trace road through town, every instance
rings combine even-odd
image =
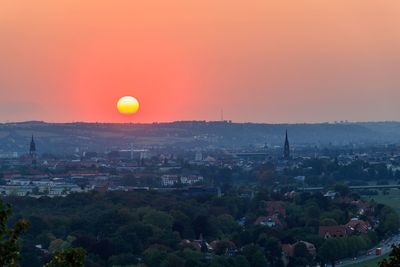
[[[372,260],[378,257],[380,257],[380,255],[376,255],[375,252],[376,248],[381,248],[382,250],[381,255],[383,255],[389,253],[393,244],[397,245],[400,244],[400,234],[393,236],[390,238],[383,241],[377,246],[370,250],[367,254],[360,256],[355,259],[346,259],[341,261],[335,266],[339,267],[348,266],[352,264],[365,262],[366,261]]]

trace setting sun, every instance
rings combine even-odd
[[[139,103],[137,99],[131,96],[125,96],[121,98],[120,98],[117,104],[117,108],[120,113],[123,114],[133,114],[137,112],[139,108]]]

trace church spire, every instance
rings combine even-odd
[[[30,154],[31,156],[36,153],[36,145],[34,139],[34,137],[33,134],[31,139],[30,146]]]
[[[290,160],[290,147],[288,137],[288,133],[286,129],[286,133],[284,147],[284,159],[288,160],[289,158]]]
[[[30,149],[29,154],[31,158],[32,162],[32,165],[35,169],[36,167],[37,162],[36,149],[36,145],[34,139],[34,137],[33,134],[31,140],[30,145]]]

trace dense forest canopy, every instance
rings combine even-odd
[[[397,232],[399,225],[397,214],[387,206],[371,203],[373,209],[361,218],[366,220],[370,217],[378,218],[379,223],[373,231],[357,234],[347,237],[325,240],[318,235],[319,225],[341,225],[349,221],[357,208],[351,204],[326,198],[320,193],[299,193],[289,199],[282,194],[261,190],[252,198],[233,189],[221,197],[200,196],[196,197],[185,197],[174,194],[151,192],[125,192],[72,194],[64,198],[7,198],[6,202],[13,204],[14,210],[13,222],[25,217],[31,224],[22,239],[22,266],[41,266],[57,251],[74,247],[82,247],[87,253],[84,266],[130,266],[141,265],[150,267],[163,266],[283,266],[282,255],[282,244],[295,244],[293,257],[289,257],[289,266],[303,266],[319,261],[331,262],[341,258],[355,255],[371,247],[383,238]],[[255,223],[274,202],[285,204],[285,217],[280,217],[283,227],[271,227]],[[309,254],[298,240],[315,244],[318,253],[314,256]],[[360,197],[353,194],[346,197],[355,201]],[[347,247],[331,254],[334,247]],[[209,244],[213,246],[212,255],[210,251]]]

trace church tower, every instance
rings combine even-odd
[[[286,133],[284,147],[284,159],[289,160],[290,158],[290,147],[288,137],[288,133],[286,129]]]
[[[33,135],[32,136],[30,144],[30,149],[29,154],[31,158],[32,162],[32,166],[36,167],[36,146]]]

